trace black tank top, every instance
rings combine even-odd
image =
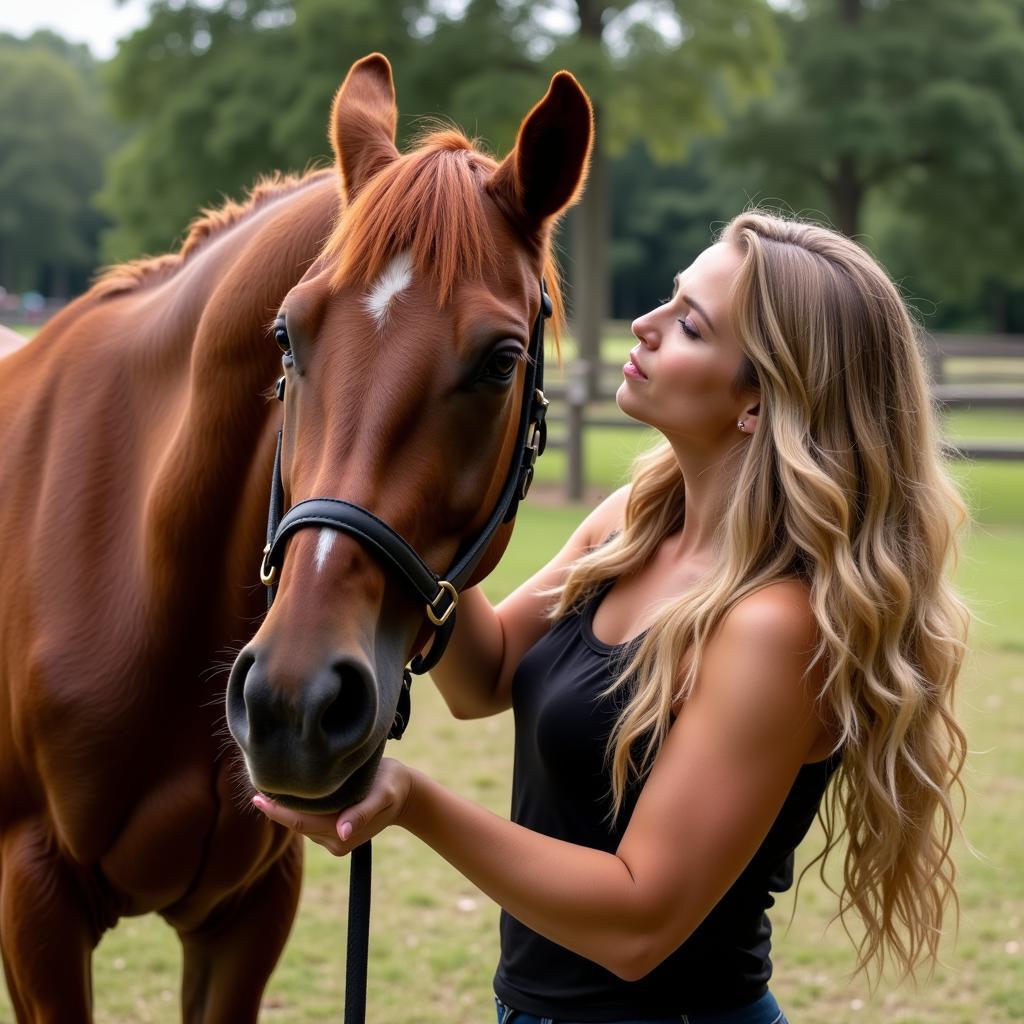
[[[495,979],[495,992],[505,1004],[532,1015],[583,1022],[602,1022],[736,1008],[763,996],[771,973],[770,948],[771,925],[765,911],[775,903],[770,893],[786,891],[793,883],[793,852],[811,825],[827,783],[841,758],[803,765],[767,837],[741,875],[690,937],[653,971],[639,981],[626,982],[600,966],[542,937],[503,911],[500,924],[501,956]],[[616,677],[625,645],[607,646],[592,634],[592,615],[610,584],[593,596],[579,612],[564,616],[525,654],[511,686],[516,733],[511,820],[542,834],[607,852],[615,852],[628,824],[642,785],[632,786],[616,823],[609,823],[610,787],[605,758],[606,741],[621,705],[618,699],[599,696]]]

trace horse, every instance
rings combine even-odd
[[[350,534],[304,530],[291,535],[274,606],[259,625],[264,592],[256,580],[279,430],[281,483],[290,503],[323,494],[358,503],[403,536],[439,572],[480,527],[504,480],[516,430],[530,326],[539,314],[541,277],[561,312],[549,237],[556,219],[582,188],[593,130],[590,103],[573,76],[560,71],[521,124],[514,149],[499,163],[454,130],[435,130],[403,154],[395,147],[396,106],[391,66],[375,53],[353,65],[334,98],[328,125],[335,165],[300,176],[267,178],[247,198],[198,217],[178,252],[114,267],[49,322],[30,345],[5,357],[0,387],[0,561],[6,575],[0,604],[0,939],[8,987],[18,1021],[83,1023],[91,1020],[91,954],[103,932],[123,916],[157,912],[176,930],[183,948],[182,1015],[186,1022],[254,1022],[265,984],[288,936],[301,884],[301,840],[250,809],[255,787],[321,806],[340,804],[369,784],[394,714],[404,663],[431,638],[422,607],[388,568]],[[474,575],[480,579],[499,559],[512,529],[499,529]],[[240,649],[224,699],[223,660]],[[287,386],[283,404],[272,400],[283,362]],[[227,736],[226,718],[243,743],[241,753]]]

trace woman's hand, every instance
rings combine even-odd
[[[254,806],[273,820],[288,828],[299,832],[337,856],[343,856],[372,838],[386,827],[398,822],[404,811],[411,784],[411,772],[406,766],[395,760],[384,757],[381,762],[370,791],[361,802],[336,814],[317,814],[293,810],[273,801],[259,793],[252,800]]]

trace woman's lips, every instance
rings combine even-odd
[[[648,379],[646,375],[641,369],[632,352],[629,355],[629,360],[623,365],[623,373],[625,377],[636,380],[645,381]]]

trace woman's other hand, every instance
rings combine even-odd
[[[406,766],[396,760],[385,758],[381,762],[370,791],[361,802],[336,814],[319,814],[295,811],[258,793],[253,799],[253,805],[268,817],[289,829],[299,832],[337,856],[347,855],[356,847],[370,840],[387,826],[397,823],[403,813],[411,782],[411,772]]]

